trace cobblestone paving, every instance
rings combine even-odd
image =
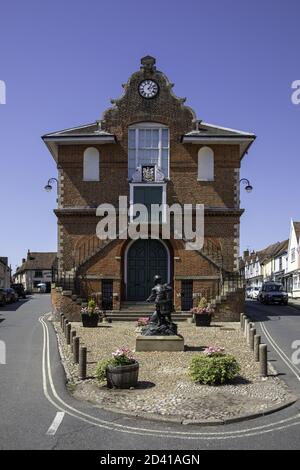
[[[91,329],[82,327],[80,323],[72,323],[72,327],[80,338],[81,344],[86,346],[88,351],[88,380],[80,381],[78,377],[78,366],[73,364],[70,349],[66,344],[58,323],[55,324],[65,364],[70,374],[69,380],[70,389],[76,398],[90,401],[101,407],[147,416],[156,415],[183,420],[198,420],[202,421],[225,420],[243,415],[264,412],[273,407],[283,404],[292,397],[284,383],[272,373],[267,379],[260,379],[258,365],[253,358],[253,354],[248,347],[237,323],[217,323],[208,328],[199,327],[186,323],[179,323],[179,333],[184,336],[186,348],[185,352],[139,352],[134,354],[140,365],[138,388],[131,390],[108,390],[104,384],[98,384],[94,376],[97,363],[100,359],[109,358],[112,351],[121,346],[135,349],[136,327],[135,322],[116,322],[111,325]],[[193,355],[198,354],[204,346],[217,346],[225,348],[226,353],[235,355],[241,368],[240,376],[231,384],[219,386],[205,386],[193,383],[187,375],[187,369]]]

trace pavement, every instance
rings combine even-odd
[[[12,305],[0,308],[0,340],[6,344],[6,364],[0,364],[0,449],[64,449],[131,450],[138,449],[146,451],[153,450],[250,449],[298,449],[300,440],[300,423],[299,402],[274,414],[243,422],[217,426],[203,427],[196,425],[188,426],[144,420],[139,418],[130,418],[95,408],[91,404],[75,400],[67,391],[65,385],[66,379],[59,358],[55,333],[51,324],[42,315],[50,311],[50,295],[42,294]],[[295,352],[292,346],[295,341],[300,339],[299,317],[300,311],[293,306],[262,306],[256,302],[248,301],[247,312],[256,321],[256,325],[269,347],[269,357],[281,377],[299,397],[300,380],[298,376],[300,372],[299,365],[293,363],[292,357]]]
[[[294,307],[300,309],[300,299],[289,299],[289,305]]]

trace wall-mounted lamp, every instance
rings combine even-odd
[[[241,184],[242,182],[245,186],[245,188],[246,192],[251,193],[253,189],[253,187],[250,183],[248,179],[244,178],[243,177],[240,181]]]
[[[58,187],[58,180],[55,178],[50,178],[44,188],[47,192],[52,192],[50,191],[54,188],[53,187],[52,185],[55,181]]]

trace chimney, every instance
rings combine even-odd
[[[244,259],[249,256],[249,249],[245,250],[243,253],[243,257]]]
[[[27,255],[27,260],[31,259],[30,258],[30,251],[28,248]]]

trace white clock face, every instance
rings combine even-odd
[[[156,82],[148,79],[141,82],[139,86],[139,92],[142,97],[147,98],[152,98],[156,96],[158,92],[158,86]]]

